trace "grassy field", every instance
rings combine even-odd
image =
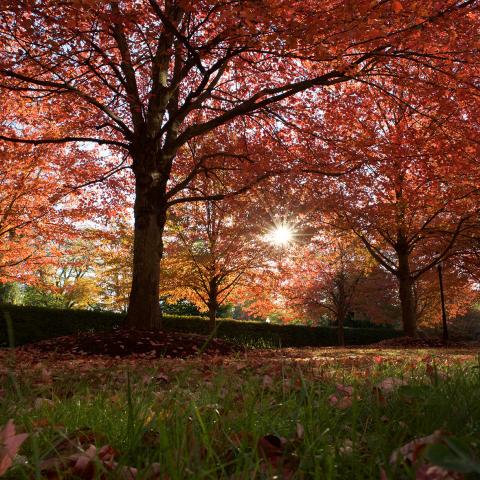
[[[199,357],[187,360],[171,359],[143,360],[113,359],[46,354],[41,359],[23,351],[0,350],[0,426],[12,418],[18,432],[29,433],[5,479],[57,478],[118,479],[351,479],[408,478],[443,479],[480,478],[480,364],[476,351],[340,349],[326,348],[253,351],[228,357]],[[432,437],[407,445],[413,440],[435,433]]]

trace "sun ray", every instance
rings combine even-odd
[[[287,224],[281,224],[275,226],[267,235],[267,240],[274,245],[279,246],[285,246],[289,244],[293,239],[294,233],[291,227]]]

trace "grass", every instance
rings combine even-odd
[[[58,459],[66,455],[58,445],[66,439],[78,441],[85,449],[87,444],[112,445],[118,466],[112,471],[98,463],[92,478],[129,478],[121,465],[138,467],[136,478],[207,479],[297,478],[302,479],[378,479],[382,467],[389,478],[416,478],[411,468],[389,465],[389,458],[394,450],[415,438],[424,436],[440,429],[467,446],[469,460],[473,461],[480,447],[480,361],[471,352],[441,353],[414,351],[312,349],[288,355],[256,352],[228,359],[159,360],[155,362],[109,361],[101,359],[59,360],[51,356],[41,362],[19,355],[15,358],[3,351],[1,377],[3,396],[0,405],[0,426],[12,417],[18,428],[31,434],[20,451],[22,456],[6,475],[6,479],[43,478],[39,466],[48,458]],[[332,403],[331,395],[341,396],[335,384],[353,386],[351,405],[343,409]],[[383,394],[374,388],[382,380],[391,377],[403,380],[404,385]],[[152,474],[152,463],[161,474]],[[468,478],[480,478],[472,472]]]

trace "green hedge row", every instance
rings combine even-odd
[[[217,323],[217,336],[252,345],[279,347],[326,346],[337,346],[337,329],[332,327],[310,327],[299,325],[285,325],[256,322],[239,321],[227,319],[219,319]],[[377,342],[381,340],[402,336],[402,332],[388,328],[345,328],[345,341],[347,345],[363,345]],[[209,330],[208,322],[203,317],[172,317],[164,316],[164,325],[166,329],[193,333],[208,334]]]
[[[123,324],[124,314],[78,310],[61,310],[46,308],[5,305],[0,307],[0,347],[8,346],[8,330],[4,312],[8,312],[12,320],[13,332],[16,346],[50,338],[91,330],[110,330]],[[310,327],[298,325],[282,325],[221,319],[218,323],[217,336],[249,345],[279,347],[320,346],[332,346],[337,344],[336,329],[331,327]],[[345,340],[348,345],[358,345],[374,343],[384,339],[392,338],[402,335],[398,331],[386,328],[345,328]],[[209,334],[208,321],[203,317],[186,317],[164,315],[163,324],[165,329],[192,333]]]
[[[21,345],[37,341],[76,333],[81,331],[96,330],[110,330],[122,324],[124,316],[120,314],[111,312],[98,312],[82,310],[66,310],[41,307],[2,305],[0,309],[0,348],[9,345],[7,324],[4,312],[9,312],[12,322],[15,345]]]

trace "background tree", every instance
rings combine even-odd
[[[166,247],[166,256],[163,263],[165,282],[162,293],[169,295],[170,301],[189,300],[203,310],[208,311],[211,330],[215,328],[216,315],[219,307],[232,297],[236,289],[241,288],[267,260],[268,250],[267,244],[262,241],[255,217],[249,214],[247,199],[241,198],[227,202],[207,201],[174,209],[167,229],[168,241]]]
[[[355,310],[359,283],[365,280],[371,267],[371,261],[367,253],[355,237],[330,233],[325,230],[305,248],[300,249],[284,274],[286,278],[282,290],[282,295],[285,299],[286,305],[296,311],[303,318],[307,317],[325,315],[332,319],[337,328],[339,345],[345,346],[344,329],[345,321]]]
[[[448,261],[443,263],[443,279],[445,294],[445,301],[447,314],[447,318],[450,322],[468,313],[479,299],[480,293],[474,279],[466,275],[464,271],[460,271],[452,258]],[[440,328],[442,321],[442,316],[440,293],[437,270],[435,268],[419,278],[414,287],[414,294],[416,310],[416,314],[419,324],[426,327],[433,327]]]
[[[51,258],[49,264],[40,266],[36,273],[37,277],[34,286],[39,290],[55,297],[62,308],[84,308],[91,307],[96,303],[99,291],[96,281],[93,277],[95,264],[93,231],[83,230],[81,238],[70,240],[63,239],[62,243],[55,245],[51,241],[50,248],[57,248],[56,256]]]
[[[128,317],[130,325],[149,328],[158,325],[160,260],[163,252],[163,232],[170,205],[201,199],[182,194],[196,174],[210,167],[215,158],[224,158],[236,166],[247,157],[262,168],[253,170],[241,169],[243,188],[271,173],[270,162],[265,163],[269,142],[278,137],[274,110],[302,110],[302,102],[313,99],[321,105],[323,96],[328,97],[332,86],[356,80],[372,80],[385,74],[417,89],[420,84],[436,87],[424,81],[424,70],[435,69],[439,82],[471,84],[468,68],[475,52],[471,43],[479,26],[474,0],[444,0],[436,2],[392,1],[375,3],[367,0],[357,2],[215,1],[186,2],[181,0],[126,0],[73,2],[4,0],[0,36],[0,70],[2,91],[13,91],[33,99],[30,113],[17,120],[21,124],[52,122],[62,130],[45,134],[30,130],[2,134],[1,139],[32,144],[86,142],[107,146],[111,152],[127,152],[135,179],[135,229],[132,285]],[[217,152],[204,155],[194,154],[188,145],[213,131],[220,144]],[[242,148],[220,141],[233,131],[242,134]],[[264,119],[274,130],[273,135],[257,133]],[[262,156],[249,153],[250,142],[262,146]],[[314,95],[299,95],[311,87],[316,89]],[[449,35],[449,26],[455,26],[455,35]],[[348,94],[346,90],[338,90],[340,96]]]
[[[397,278],[404,330],[407,335],[414,336],[416,332],[416,317],[414,287],[416,281],[443,260],[453,255],[459,238],[476,228],[474,220],[478,210],[478,186],[464,172],[469,171],[473,177],[476,171],[471,149],[477,150],[478,145],[462,136],[456,136],[454,119],[462,116],[462,111],[446,112],[431,103],[430,119],[420,115],[407,105],[393,105],[379,100],[371,110],[372,114],[360,116],[357,122],[351,122],[350,128],[359,138],[359,156],[364,156],[364,165],[331,184],[332,192],[331,205],[336,213],[338,225],[355,233],[376,261]]]
[[[133,244],[133,234],[131,225],[126,215],[119,215],[111,223],[108,228],[98,239],[96,249],[94,253],[96,259],[95,266],[95,278],[101,293],[100,294],[99,304],[104,308],[123,312],[127,311],[130,288],[131,284],[132,266]]]

